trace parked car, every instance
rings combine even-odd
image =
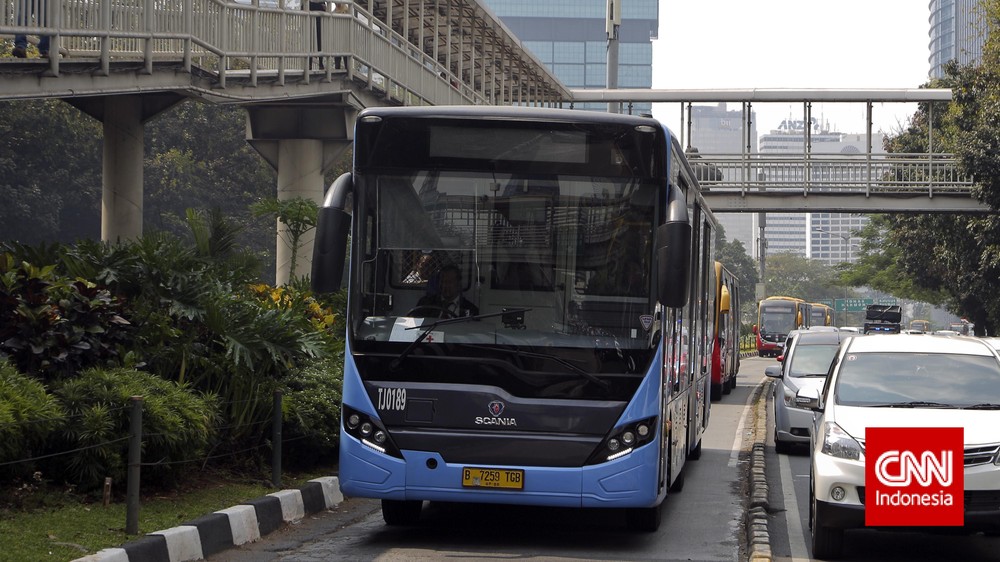
[[[818,390],[822,388],[836,351],[845,338],[859,334],[835,330],[820,330],[812,329],[793,331],[787,339],[784,353],[777,358],[779,364],[766,367],[765,374],[776,379],[773,389],[773,402],[775,426],[774,439],[776,450],[780,453],[789,453],[796,444],[807,445],[813,421],[813,411],[799,406],[795,402],[798,391],[809,386]]]
[[[937,428],[962,428],[962,459],[949,465],[963,471],[962,505],[960,526],[948,525],[948,531],[1000,533],[1000,356],[994,347],[979,338],[967,337],[899,334],[848,338],[839,349],[822,392],[810,386],[799,391],[795,402],[816,412],[811,441],[810,498],[810,522],[813,557],[823,559],[841,556],[845,530],[866,526],[866,508],[876,514],[875,502],[866,497],[866,462],[870,462],[877,477],[867,484],[874,494],[878,486],[903,486],[879,471],[889,453],[897,454],[893,476],[904,473],[906,484],[932,480],[927,457],[919,457],[904,445],[891,444],[901,450],[883,452],[872,446],[880,433],[915,427],[926,433]],[[933,482],[941,488],[959,480],[943,477],[941,469]],[[914,439],[929,448],[942,441],[919,435]],[[904,514],[915,509],[911,503],[897,503]],[[906,463],[902,462],[901,452],[912,455]],[[878,511],[884,510],[889,503],[879,503]]]

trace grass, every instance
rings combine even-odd
[[[214,473],[187,480],[180,490],[141,497],[138,535],[125,534],[126,507],[123,499],[104,507],[100,501],[92,503],[70,493],[37,487],[0,490],[3,495],[2,504],[15,497],[36,507],[16,509],[8,505],[0,509],[0,561],[69,561],[140,538],[145,534],[173,527],[211,513],[277,491],[264,479],[252,479],[242,476]],[[332,475],[335,470],[327,468],[304,473],[282,475],[282,489],[298,488],[310,479]]]

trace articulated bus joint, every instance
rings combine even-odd
[[[385,427],[377,420],[343,404],[343,423],[346,433],[358,440],[364,446],[374,451],[403,460],[403,454],[393,441]]]

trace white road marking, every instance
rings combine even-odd
[[[731,450],[730,460],[727,467],[732,468],[737,467],[744,437],[744,429],[745,421],[750,414],[751,416],[751,410],[754,406],[754,391],[748,395],[747,401],[741,413],[735,433],[734,441]]]
[[[783,454],[777,454],[779,464],[785,510],[785,516],[788,534],[790,552],[792,561],[806,561],[810,560],[808,548],[806,544],[804,530],[802,526],[794,486],[794,481],[787,455]]]

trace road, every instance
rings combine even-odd
[[[614,511],[535,508],[508,506],[425,503],[421,520],[415,527],[385,527],[378,502],[364,499],[348,499],[336,508],[266,536],[263,540],[214,555],[209,560],[232,562],[443,559],[464,560],[532,558],[542,560],[588,559],[593,560],[737,561],[747,559],[744,522],[748,452],[751,446],[743,423],[753,414],[750,405],[756,387],[764,383],[762,367],[745,370],[735,391],[712,404],[709,428],[704,438],[702,458],[686,463],[684,490],[668,497],[663,508],[663,523],[657,533],[639,534],[626,530],[623,513]]]
[[[768,408],[768,445],[765,456],[766,476],[769,489],[769,515],[768,528],[772,555],[774,561],[800,561],[813,560],[809,546],[810,536],[808,520],[809,453],[807,447],[796,448],[788,455],[778,455],[773,449],[773,409],[771,405],[770,384],[767,388]],[[988,537],[981,535],[967,535],[911,532],[891,532],[860,529],[846,533],[843,559],[858,562],[927,561],[957,561],[1000,560],[1000,537]],[[757,358],[744,361],[741,372],[747,378],[749,373],[763,372],[764,366],[774,363],[774,359]]]

